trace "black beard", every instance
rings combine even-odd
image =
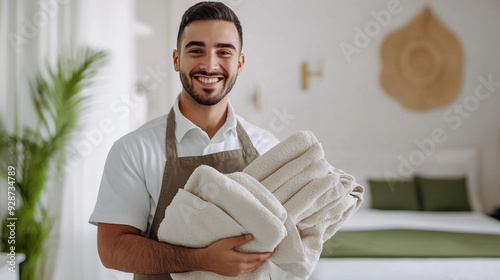
[[[214,74],[215,73],[210,74],[206,72],[200,72],[190,73],[189,77],[189,76],[184,73],[180,72],[181,83],[182,83],[184,89],[198,104],[203,105],[210,106],[218,104],[232,89],[236,81],[236,75],[233,79],[228,79],[228,74],[221,74],[224,78],[224,84],[222,89],[220,93],[210,100],[203,100],[201,96],[196,93],[190,79],[194,79],[194,74],[200,74],[208,76],[213,75],[219,75],[222,73]],[[207,93],[211,93],[216,89],[208,88],[203,88],[203,91]]]

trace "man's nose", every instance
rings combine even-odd
[[[208,53],[210,54],[205,55],[201,63],[200,68],[210,73],[219,69],[219,63],[218,58],[216,54]]]

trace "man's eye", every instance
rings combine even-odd
[[[219,54],[224,55],[231,55],[231,52],[227,51],[220,51]]]
[[[202,51],[197,49],[194,49],[189,51],[190,53],[194,53],[197,54],[202,53]]]

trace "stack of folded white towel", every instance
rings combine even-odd
[[[353,177],[340,170],[333,167],[325,160],[323,151],[315,136],[311,132],[305,131],[296,133],[255,160],[241,172],[225,175],[208,166],[200,166],[192,174],[184,188],[180,190],[166,210],[164,219],[158,231],[159,240],[171,244],[197,248],[206,247],[220,239],[250,233],[255,237],[252,241],[235,249],[244,252],[276,252],[269,260],[285,271],[306,279],[310,276],[319,258],[323,243],[333,235],[345,221],[361,205],[363,188],[355,182]],[[204,271],[171,274],[173,279],[226,279],[222,275]],[[267,262],[255,271],[242,275],[237,279],[269,279],[270,266]],[[299,235],[296,227],[300,228],[303,236]]]

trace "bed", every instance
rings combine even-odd
[[[500,279],[500,221],[483,213],[479,198],[479,183],[477,163],[478,154],[475,149],[468,148],[436,150],[424,163],[414,168],[414,172],[404,180],[403,184],[386,183],[385,192],[381,184],[382,178],[376,174],[367,174],[365,180],[366,191],[365,196],[365,205],[354,214],[331,239],[325,242],[322,255],[310,280],[338,279],[342,280],[367,279],[426,279],[455,280],[472,279],[476,280],[491,279]],[[429,186],[427,179],[433,182]],[[413,200],[418,199],[417,205]]]

